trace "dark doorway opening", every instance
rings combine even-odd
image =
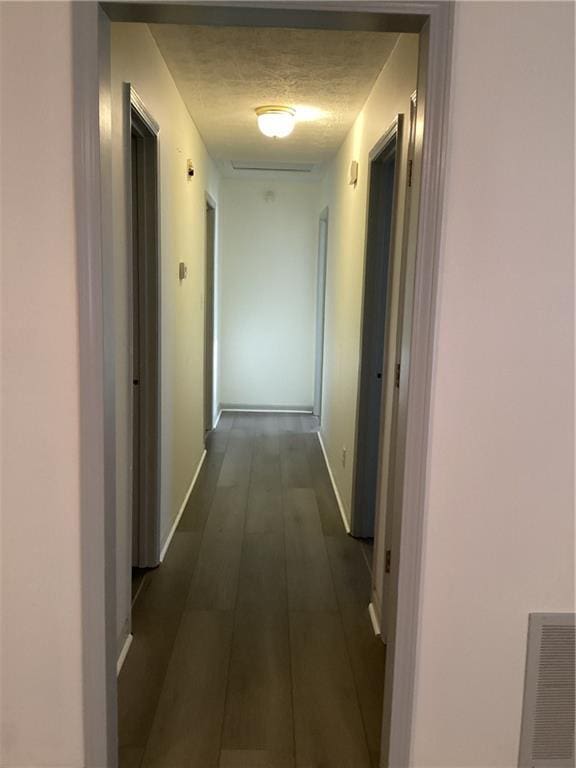
[[[132,566],[138,569],[153,567],[160,562],[159,450],[159,283],[158,246],[158,165],[157,126],[145,111],[131,91],[130,108],[132,270],[132,450]]]
[[[397,160],[401,117],[376,148],[370,166],[368,227],[364,287],[361,354],[353,507],[351,532],[354,537],[373,538],[374,532],[381,460],[383,381],[386,364],[385,356],[388,325],[391,263],[392,254]]]

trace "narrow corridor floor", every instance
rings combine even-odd
[[[209,436],[208,454],[163,564],[147,575],[134,605],[132,625],[134,640],[119,679],[120,768],[367,768],[378,764],[385,648],[372,632],[368,612],[370,577],[364,545],[345,533],[311,416],[291,414],[224,413],[215,431]]]

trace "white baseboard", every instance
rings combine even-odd
[[[223,412],[221,408],[220,408],[218,412],[218,414],[214,423],[212,429],[216,429],[221,418]]]
[[[117,660],[117,676],[119,675],[133,640],[133,634],[130,633],[126,638],[120,653]]]
[[[174,522],[160,553],[160,561],[161,563],[164,559],[177,528],[187,503],[194,487],[207,454],[206,450],[204,450],[197,467],[196,471]]]
[[[373,629],[374,633],[377,637],[381,636],[380,624],[377,616],[372,602],[369,602],[368,610]]]
[[[332,485],[346,533],[350,535],[350,525],[345,512],[343,503],[337,487],[327,454],[320,432],[318,430],[317,434],[318,438]]]
[[[312,409],[305,410],[285,409],[281,409],[250,407],[241,408],[243,407],[223,407],[221,412],[244,413],[273,413],[289,415],[292,414],[301,414],[312,415]]]

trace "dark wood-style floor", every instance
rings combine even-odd
[[[293,414],[224,414],[210,438],[207,457],[162,567],[146,575],[133,609],[133,643],[119,678],[120,768],[361,768],[377,765],[384,671],[384,645],[373,635],[367,610],[370,582],[365,545],[345,534],[316,435],[316,421],[312,417]]]

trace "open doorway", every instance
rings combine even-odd
[[[356,537],[373,539],[379,478],[381,472],[382,396],[387,363],[385,350],[387,333],[390,323],[390,294],[395,204],[397,180],[397,159],[400,153],[402,119],[401,114],[372,151],[370,162],[368,228],[364,277],[364,294],[362,316],[361,366],[358,399],[356,457],[351,532]]]
[[[228,157],[226,166],[221,166],[224,180],[222,198],[218,192],[218,213],[221,222],[225,221],[223,214],[228,204],[228,210],[236,212],[238,231],[248,233],[247,257],[239,260],[239,237],[228,237],[226,240],[225,225],[221,223],[218,229],[222,228],[219,239],[228,243],[229,266],[228,287],[233,299],[254,315],[268,304],[293,337],[299,326],[308,323],[310,348],[302,355],[302,349],[294,345],[299,351],[293,358],[286,354],[286,345],[279,345],[269,321],[259,320],[251,325],[245,322],[236,322],[234,317],[228,319],[231,330],[227,337],[231,348],[229,350],[229,359],[243,369],[246,390],[239,391],[236,397],[235,391],[224,401],[239,406],[238,410],[272,410],[276,415],[265,416],[244,413],[223,419],[215,450],[209,453],[197,489],[193,487],[203,460],[201,459],[195,476],[196,457],[187,455],[186,477],[174,476],[174,487],[177,492],[163,494],[170,517],[165,527],[165,533],[172,524],[167,541],[169,545],[173,531],[177,531],[174,541],[182,542],[192,537],[178,535],[179,524],[181,534],[201,530],[203,538],[199,561],[196,563],[192,557],[186,562],[194,569],[189,578],[194,579],[195,592],[186,591],[187,595],[192,595],[195,610],[204,610],[211,599],[212,603],[208,608],[215,611],[234,611],[235,602],[230,597],[239,574],[239,554],[248,551],[241,540],[249,526],[238,525],[246,514],[244,499],[248,497],[255,507],[248,510],[247,518],[264,515],[266,524],[279,526],[275,538],[282,538],[282,526],[284,526],[284,535],[295,538],[302,533],[303,541],[293,541],[291,549],[279,547],[279,552],[288,552],[292,559],[288,564],[289,577],[287,587],[293,592],[289,605],[297,605],[297,599],[318,600],[318,590],[324,589],[331,595],[331,579],[338,579],[338,571],[331,570],[332,565],[326,559],[326,547],[329,545],[334,547],[330,555],[334,560],[341,555],[345,560],[350,541],[354,547],[358,543],[345,536],[338,518],[339,511],[344,519],[346,517],[337,485],[341,481],[342,495],[350,496],[350,479],[351,462],[346,463],[346,445],[354,445],[352,436],[354,418],[349,418],[347,413],[340,419],[336,409],[342,411],[353,403],[352,408],[356,407],[357,354],[359,336],[355,304],[349,302],[349,294],[361,286],[361,279],[357,280],[358,269],[362,269],[363,254],[347,251],[341,260],[340,273],[336,280],[330,279],[330,285],[334,284],[340,293],[337,296],[330,294],[327,305],[331,308],[339,303],[344,308],[336,327],[339,334],[336,344],[325,344],[321,337],[325,331],[323,321],[324,307],[320,307],[325,301],[326,281],[326,220],[320,217],[320,253],[317,252],[316,235],[320,208],[330,205],[331,247],[346,251],[349,247],[347,231],[350,232],[350,219],[341,213],[344,206],[339,200],[350,201],[355,193],[361,204],[355,208],[355,219],[363,218],[366,210],[366,196],[363,194],[366,188],[368,150],[379,133],[373,132],[362,147],[362,162],[360,164],[360,190],[356,189],[356,181],[347,181],[348,168],[358,164],[353,155],[343,156],[332,178],[339,184],[338,201],[333,203],[332,198],[318,198],[322,204],[312,210],[313,203],[307,206],[312,217],[311,232],[314,243],[312,252],[310,278],[307,282],[295,280],[294,254],[299,254],[302,249],[292,247],[296,227],[287,227],[286,236],[278,236],[278,222],[286,223],[286,217],[281,212],[290,204],[294,209],[297,203],[300,207],[304,199],[304,192],[297,189],[295,180],[290,189],[280,179],[287,178],[286,174],[321,173],[320,164],[295,162],[294,157],[265,160],[252,153],[252,143],[249,144],[250,154],[240,154],[240,150],[234,150],[237,154]],[[203,354],[201,348],[191,351],[191,345],[183,343],[180,349],[174,348],[179,354],[182,353],[182,364],[174,379],[174,387],[170,390],[170,396],[187,398],[204,396],[204,403],[188,407],[187,402],[177,415],[180,418],[171,418],[168,427],[178,433],[188,413],[194,418],[194,429],[199,432],[212,426],[214,405],[212,392],[214,375],[209,359],[213,357],[213,307],[210,309],[210,301],[213,295],[208,286],[213,279],[213,242],[210,233],[213,221],[209,221],[214,216],[206,207],[201,191],[196,200],[201,202],[197,213],[206,216],[206,243],[197,246],[198,264],[202,265],[203,257],[206,258],[206,280],[205,305],[202,307],[200,289],[193,303],[200,313],[210,313],[203,324],[200,317],[196,327],[206,327],[206,338],[200,341],[204,344],[205,368],[206,373],[204,382],[198,380],[192,388],[182,381],[181,371],[199,371]],[[146,8],[135,5],[136,14],[131,21],[152,21],[152,35],[157,45],[153,55],[165,55],[173,75],[178,80],[178,56],[171,57],[176,49],[174,41],[167,39],[172,30],[168,28],[177,23],[176,17],[146,17]],[[242,9],[242,19],[233,12],[240,9],[223,9],[226,23],[233,28],[236,23],[244,29],[246,27],[244,11],[255,21],[255,27],[270,27],[271,30],[294,29],[294,18],[281,17],[271,11],[260,20],[257,9]],[[229,570],[221,567],[216,559],[205,554],[203,548],[217,544],[209,538],[222,531],[221,519],[218,517],[229,513],[228,502],[240,505],[231,517],[230,547],[225,554],[230,556]],[[372,674],[365,677],[380,684],[366,694],[374,699],[359,715],[356,709],[352,719],[357,725],[357,744],[363,756],[354,765],[363,765],[367,763],[366,750],[371,753],[370,758],[378,751],[378,744],[363,742],[362,718],[366,712],[378,712],[378,704],[372,706],[382,694],[381,678]],[[278,381],[285,387],[300,383],[294,374],[298,369],[289,363],[295,361],[303,369],[306,366],[309,388],[304,394],[313,396],[296,400],[299,390],[294,386],[295,395],[276,399],[275,392],[268,396],[268,390],[256,390],[263,382],[263,372],[269,381]],[[349,670],[346,663],[338,663],[346,658],[341,652],[350,638],[338,634],[345,631],[341,626],[336,632],[328,632],[332,643],[336,637],[340,648],[334,648],[334,675],[328,674],[317,692],[320,703],[328,686],[338,680],[343,669],[348,669],[348,683],[363,670]],[[389,191],[394,189],[399,139],[398,125],[396,126],[397,133],[387,148],[391,151],[387,157],[381,152],[381,156],[369,159],[379,161],[384,171],[380,195],[391,200],[395,195]],[[318,458],[315,441],[308,434],[314,430],[310,427],[314,422],[309,413],[313,410],[321,414],[329,430],[331,425],[335,436],[329,449],[325,467]],[[250,219],[241,212],[253,204],[253,210],[262,211],[263,223],[271,234],[271,247],[255,249],[249,223],[253,221],[253,211]],[[301,748],[313,752],[313,735],[307,731],[310,720],[301,714],[308,704],[301,691],[296,696],[299,697],[298,719],[294,725]],[[205,45],[207,37],[206,29],[212,25],[203,15],[207,11],[186,6],[186,25],[203,27],[201,32],[190,30],[186,34],[198,34]],[[386,33],[391,29],[404,31],[403,25],[407,24],[403,38],[408,47],[411,34],[422,29],[422,20],[390,19],[391,27],[385,25],[379,31]],[[327,717],[320,747],[332,756],[335,744],[332,731],[335,729],[333,717]],[[268,338],[271,350],[262,366],[252,355],[254,338]],[[279,309],[278,294],[287,294],[296,298],[300,310],[289,315]],[[295,28],[317,29],[318,19],[307,18],[307,11],[298,12],[298,22]],[[226,730],[228,748],[221,757],[232,760],[242,756],[230,752],[248,748],[239,746]],[[196,686],[196,695],[199,697],[199,707],[212,697],[212,682],[207,678],[205,691]],[[241,700],[229,695],[218,699],[218,708],[222,703],[231,710],[241,709]],[[346,29],[348,11],[336,17],[326,18],[326,28],[335,30],[334,22]],[[274,268],[276,274],[280,275],[276,285],[282,289],[273,295],[264,279]],[[360,22],[366,26],[366,34],[374,30],[374,18],[350,18],[351,29],[357,29],[356,24]],[[313,649],[306,642],[291,650],[294,654],[302,653],[307,664]],[[252,687],[261,696],[270,694],[272,690],[258,684],[258,680],[253,675],[241,679],[252,679]],[[235,187],[248,178],[244,174],[260,174],[249,180],[254,183],[251,197],[246,186],[238,190],[235,198]],[[163,715],[169,716],[170,707],[158,711],[156,734],[164,734]],[[368,592],[363,590],[359,600],[363,612],[360,620],[365,628]],[[221,593],[214,588],[214,580],[232,574],[226,588]],[[190,238],[195,232],[202,234],[201,219],[196,227],[180,227]],[[316,352],[329,351],[332,356],[329,369],[324,355],[314,358],[314,339],[316,339]],[[157,747],[157,739],[136,746],[152,753]],[[233,620],[232,648],[238,639],[235,628],[243,626],[238,616]],[[273,352],[281,352],[280,363],[286,363],[287,374],[280,364],[270,363]],[[257,759],[262,759],[262,750],[272,749],[273,745],[257,743],[254,749],[259,750]],[[387,270],[380,265],[380,275],[385,275],[383,294],[387,295]],[[186,96],[184,77],[180,83],[184,100],[194,98],[192,92]],[[308,309],[313,304],[314,294],[318,291],[318,307],[316,313]],[[284,495],[290,500],[290,505],[270,501]],[[379,733],[380,723],[377,715],[369,727]],[[274,517],[274,510],[284,510],[284,520],[280,522]],[[196,734],[189,735],[190,743],[185,746],[194,749],[197,742]],[[226,644],[213,648],[222,651],[223,657],[231,652]],[[234,671],[236,668],[218,660],[217,667]],[[180,620],[175,620],[172,640],[179,634]],[[166,681],[174,681],[176,686],[182,683],[181,676],[175,674]],[[302,579],[300,575],[309,568],[315,578]],[[275,556],[268,558],[270,568],[282,561]],[[167,688],[163,695],[166,701],[172,701],[172,692]],[[335,728],[345,738],[351,735],[346,728]],[[289,618],[290,622],[299,620],[296,607]],[[142,43],[151,43],[149,31],[143,34]],[[403,110],[391,108],[384,124],[392,118],[393,113]],[[289,642],[295,642],[293,633],[285,633],[283,644],[287,636]],[[333,224],[340,219],[339,228],[332,237]],[[300,532],[296,524],[303,522],[309,527]],[[176,316],[176,311],[172,312],[177,303],[170,305],[170,319]],[[352,141],[348,148],[352,153],[359,151]],[[332,595],[324,601],[324,605],[334,605]],[[202,649],[212,650],[212,643],[202,643]],[[238,652],[236,664],[248,657]],[[396,46],[391,40],[391,49],[398,53],[402,46]],[[383,729],[390,728],[390,718],[388,713]],[[253,270],[246,270],[249,256],[252,260]],[[322,383],[325,379],[324,391],[328,393],[322,403]],[[154,692],[156,707],[162,691]],[[235,692],[224,679],[224,690]],[[416,66],[411,67],[414,78],[410,87],[414,88]],[[243,392],[248,390],[253,401],[243,397]],[[234,723],[234,717],[226,715],[225,722]],[[418,42],[415,42],[413,62],[416,60]],[[314,46],[305,46],[307,51],[321,50]],[[255,101],[251,98],[250,103],[264,103],[261,96]],[[180,174],[178,170],[175,177],[183,182],[184,174]],[[385,314],[380,330],[385,335]],[[139,684],[134,687],[141,699],[141,688]],[[303,565],[297,558],[302,554],[303,559],[309,558]],[[214,721],[222,717],[222,710],[215,714]],[[131,46],[131,60],[138,46]],[[212,23],[214,27],[222,25],[222,19]],[[173,744],[185,744],[175,736]],[[135,744],[126,742],[126,749],[132,749]],[[199,148],[194,149],[194,155],[202,156]],[[349,511],[350,498],[343,499]],[[224,635],[217,631],[216,636],[219,642]],[[336,493],[331,496],[330,479]],[[130,676],[130,664],[125,675],[126,680]],[[270,709],[262,704],[261,711],[268,712]],[[181,450],[175,439],[172,447]],[[175,145],[174,157],[181,153]],[[193,106],[187,110],[191,116],[195,109]],[[291,57],[290,61],[300,61],[298,56]],[[201,135],[211,137],[211,134],[204,130]],[[228,311],[232,305],[232,300],[225,305]],[[328,540],[323,548],[321,536]],[[274,644],[274,647],[282,647],[286,651],[286,645]],[[326,63],[318,62],[324,72]],[[218,157],[217,148],[213,150],[213,157]],[[299,411],[306,410],[306,416],[300,416]],[[259,564],[265,561],[259,556],[256,559]],[[302,586],[302,595],[294,596]],[[257,483],[266,487],[253,489]],[[167,89],[158,89],[158,93],[166,93]],[[225,125],[222,120],[217,121],[217,126]],[[379,320],[371,318],[371,322],[376,325]],[[278,415],[279,410],[292,411]],[[310,596],[307,591],[316,590],[316,593]],[[189,46],[189,50],[197,50],[197,46]],[[311,287],[312,299],[306,291]],[[238,377],[230,377],[237,385]],[[214,87],[214,78],[211,77],[211,89]],[[185,156],[182,157],[182,169],[184,169]],[[167,153],[163,144],[163,159]],[[224,199],[224,193],[229,196],[228,202]],[[196,119],[203,119],[200,111]],[[260,189],[255,182],[263,182]],[[167,282],[170,291],[170,273]],[[305,409],[295,407],[299,405],[307,406]],[[263,717],[260,724],[265,724],[266,718]],[[286,724],[286,718],[277,718]],[[325,52],[332,49],[326,44]],[[384,751],[389,748],[385,740]],[[222,600],[225,603],[224,609],[219,601]],[[221,252],[218,263],[220,272]],[[121,13],[117,5],[115,13]],[[330,269],[332,276],[332,252]],[[287,623],[283,620],[283,632]],[[257,632],[253,637],[261,639]],[[330,464],[337,472],[333,474]],[[393,657],[389,668],[391,674]],[[297,77],[294,82],[303,82]],[[187,146],[183,141],[178,146]],[[209,167],[209,162],[204,163],[204,167]],[[162,72],[166,73],[166,67],[162,67]],[[291,248],[286,254],[283,249]],[[193,187],[186,188],[193,193]],[[177,456],[170,456],[172,462]],[[293,746],[294,739],[288,740]],[[312,543],[316,548],[312,553]],[[200,161],[197,167],[203,167]],[[203,189],[210,188],[202,184]],[[247,637],[241,637],[243,643]],[[282,667],[288,669],[288,663]],[[408,92],[408,85],[403,89]],[[354,630],[349,637],[354,637]],[[164,680],[163,674],[158,679]],[[162,227],[164,233],[168,228]],[[337,548],[342,547],[342,553]]]
[[[214,300],[215,278],[215,252],[216,214],[215,203],[207,197],[206,206],[206,254],[205,277],[205,337],[204,360],[204,430],[205,434],[212,430],[214,421],[214,339],[215,319],[214,314],[215,304]]]
[[[126,85],[126,105],[130,118],[130,156],[132,256],[131,267],[132,305],[132,593],[134,598],[142,581],[144,569],[157,566],[160,558],[159,481],[159,302],[158,227],[158,126],[132,88]]]
[[[327,268],[328,238],[328,207],[320,214],[319,225],[318,260],[317,273],[316,321],[315,381],[313,414],[320,420],[321,419],[324,353],[325,317],[326,282]]]

